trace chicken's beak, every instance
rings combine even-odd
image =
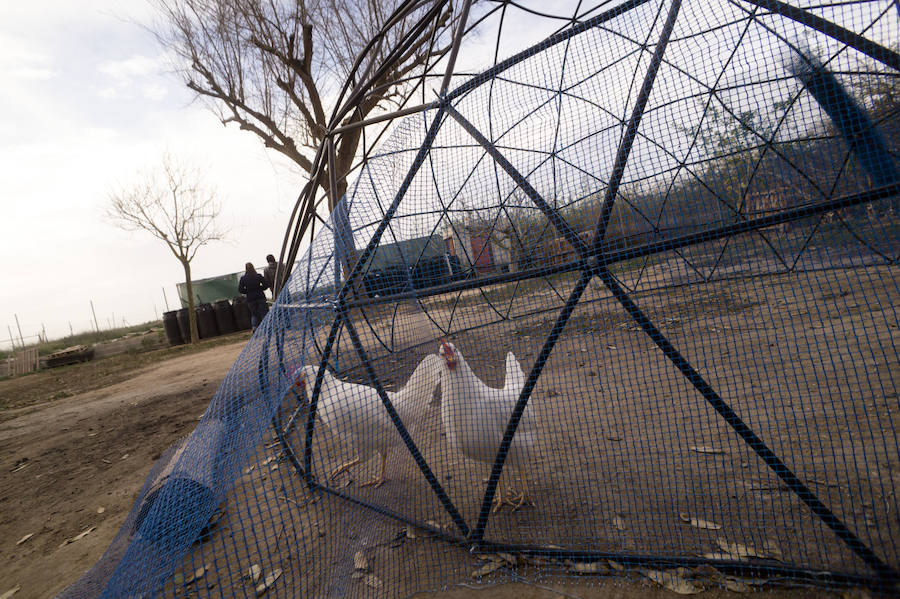
[[[455,353],[453,349],[445,340],[441,340],[441,346],[439,353],[444,360],[450,370],[452,370],[456,367],[457,363],[456,357]]]

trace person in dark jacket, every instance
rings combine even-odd
[[[264,292],[269,286],[264,277],[257,273],[252,263],[248,262],[245,266],[245,274],[240,278],[238,288],[239,292],[246,295],[248,305],[251,315],[251,320],[252,330],[254,331],[268,312],[268,306]]]
[[[266,256],[267,264],[263,271],[263,276],[265,279],[268,286],[272,293],[272,299],[275,300],[275,281],[276,271],[278,267],[278,263],[273,255],[271,254]]]

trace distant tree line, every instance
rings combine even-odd
[[[696,148],[675,175],[664,181],[625,182],[619,190],[604,241],[608,247],[624,248],[656,239],[685,234],[789,209],[799,205],[849,194],[873,187],[871,180],[827,116],[819,123],[787,123],[791,115],[791,102],[781,100],[761,109],[736,111],[726,109],[724,102],[716,99],[697,108],[705,111],[702,127],[679,127],[679,132]],[[454,220],[453,225],[489,238],[508,253],[512,264],[522,269],[575,260],[572,248],[521,190],[516,190],[498,206],[471,210]],[[896,164],[900,155],[900,78],[892,73],[859,69],[845,83],[879,129]],[[546,198],[586,244],[592,241],[601,210],[606,187],[586,177],[574,198]],[[853,219],[897,212],[897,197],[880,202],[878,207],[860,205],[842,211],[840,218]]]

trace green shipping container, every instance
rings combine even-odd
[[[212,304],[219,300],[225,299],[230,300],[239,295],[238,288],[239,279],[245,273],[239,272],[230,274],[196,280],[192,281],[195,305],[206,303]],[[183,308],[188,306],[186,283],[177,283],[177,292]]]

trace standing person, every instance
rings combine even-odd
[[[278,267],[276,260],[272,254],[266,255],[267,264],[263,271],[263,276],[265,279],[268,286],[272,293],[272,299],[275,300],[275,281],[276,271]]]
[[[247,301],[251,316],[251,320],[252,330],[254,331],[268,312],[268,307],[264,291],[270,287],[263,276],[257,273],[252,263],[248,262],[245,266],[245,274],[240,278],[238,288],[239,292],[247,296]]]

